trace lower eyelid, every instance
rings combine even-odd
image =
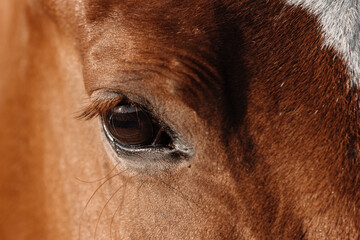
[[[131,167],[144,169],[147,168],[153,169],[154,168],[158,169],[168,168],[173,165],[177,166],[181,163],[185,164],[186,166],[190,164],[189,162],[192,157],[195,153],[195,149],[185,144],[178,137],[174,132],[174,136],[172,136],[173,145],[168,147],[159,147],[153,146],[145,147],[130,147],[124,146],[117,142],[109,133],[105,127],[103,127],[103,131],[108,143],[110,145],[113,152],[116,153],[116,158],[126,159],[122,161],[126,164],[130,164]],[[100,124],[103,124],[102,120]]]

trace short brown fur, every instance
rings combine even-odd
[[[1,58],[0,147],[2,165],[0,173],[1,239],[77,239],[161,239],[360,239],[360,191],[358,89],[350,88],[346,65],[333,49],[322,47],[323,40],[316,18],[303,10],[287,6],[281,1],[204,1],[188,1],[86,0],[75,2],[52,0],[13,2],[9,0],[0,4],[7,12],[0,33],[7,41],[0,50]],[[83,116],[91,118],[113,106],[117,101],[102,101],[96,94],[108,92],[140,97],[150,104],[153,112],[194,147],[196,153],[187,167],[179,166],[151,173],[129,168],[118,162],[104,137],[98,120],[78,120],[75,115],[84,105],[84,99],[91,96]]]

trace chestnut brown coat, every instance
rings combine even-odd
[[[1,0],[0,8],[0,239],[359,239],[360,235],[359,92],[357,85],[352,83],[348,64],[335,48],[324,46],[325,39],[318,16],[303,8],[277,0],[195,0],[77,0]],[[166,155],[161,150],[135,155],[115,151],[104,129],[100,116],[112,106],[114,98],[126,100],[150,110],[151,115],[166,126],[171,142],[181,138],[188,154]]]

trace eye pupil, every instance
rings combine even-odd
[[[120,144],[127,145],[139,146],[151,144],[151,142],[154,138],[154,129],[152,120],[147,113],[140,108],[135,106],[129,105],[119,105],[104,113],[103,120],[106,127],[109,132]]]

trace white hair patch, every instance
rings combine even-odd
[[[332,47],[340,56],[345,62],[347,66],[351,81],[350,84],[353,87],[360,87],[360,40],[359,36],[360,28],[360,0],[285,0],[285,2],[291,5],[298,6],[309,11],[317,16],[319,21],[324,39],[324,47]]]

